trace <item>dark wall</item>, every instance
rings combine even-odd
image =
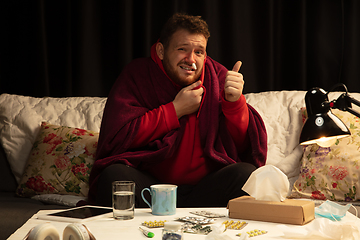
[[[115,1],[67,0],[55,1],[51,0],[33,1],[5,0],[0,3],[1,28],[0,47],[0,93],[9,93],[33,96],[51,96],[55,97],[78,96],[106,96],[115,80],[125,65],[135,58],[149,56],[150,47],[157,39],[163,23],[175,12],[184,12],[195,15],[201,15],[209,24],[211,35],[208,45],[208,55],[230,69],[238,59],[244,63],[241,68],[246,83],[244,92],[255,92],[275,90],[307,90],[315,85],[328,90],[338,82],[345,83],[351,92],[360,92],[359,70],[360,62],[360,1],[356,0],[212,0],[151,0],[137,1],[123,0]]]

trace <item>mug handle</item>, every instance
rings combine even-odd
[[[149,191],[149,192],[151,196],[151,192],[149,188],[145,188],[141,191],[141,195],[143,200],[149,207],[150,208],[152,208],[150,204],[145,198],[143,194],[143,193],[145,190]]]

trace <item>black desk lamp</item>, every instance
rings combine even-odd
[[[351,108],[352,104],[353,103],[360,107],[360,102],[348,95],[347,87],[343,84],[334,85],[334,89],[340,86],[344,87],[345,93],[341,94],[336,100],[329,102],[328,95],[330,91],[326,93],[322,88],[313,88],[308,91],[305,96],[305,100],[308,117],[302,129],[300,137],[300,145],[307,145],[316,143],[323,147],[328,147],[334,144],[340,138],[346,137],[351,135],[350,131],[344,123],[336,116],[332,113],[331,108],[349,112],[354,115],[360,118],[360,114]]]

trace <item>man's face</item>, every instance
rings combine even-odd
[[[191,84],[197,81],[201,74],[203,68],[204,60],[206,55],[206,51],[207,41],[202,34],[190,34],[187,30],[181,29],[174,33],[169,43],[169,46],[164,50],[163,61],[163,65],[166,72],[171,79],[176,83],[181,86],[186,86]],[[194,63],[196,64],[197,70],[194,69],[192,65]]]

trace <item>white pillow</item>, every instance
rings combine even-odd
[[[61,205],[72,207],[76,207],[78,202],[84,200],[84,201],[88,198],[84,197],[71,195],[51,194],[45,194],[41,195],[36,195],[31,198],[48,204]]]

